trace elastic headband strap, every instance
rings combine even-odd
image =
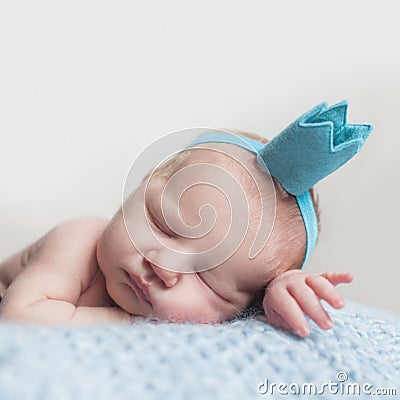
[[[308,258],[316,243],[318,234],[318,225],[314,207],[309,190],[307,190],[299,195],[295,196],[304,222],[306,233],[306,251],[302,266],[301,268],[303,268]],[[192,147],[199,144],[213,142],[233,144],[255,153],[259,162],[265,167],[265,164],[259,155],[259,151],[264,148],[265,144],[253,139],[243,136],[221,131],[218,132],[206,133],[202,135],[189,144],[187,147]]]

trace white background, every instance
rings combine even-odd
[[[318,184],[322,213],[322,234],[308,265],[309,271],[348,270],[354,273],[356,282],[340,290],[347,297],[400,312],[399,292],[400,264],[398,259],[400,215],[399,206],[400,139],[397,125],[400,112],[400,28],[397,1],[204,1],[199,2],[183,1],[96,1],[1,1],[0,9],[0,260],[19,250],[65,219],[88,215],[111,216],[120,205],[124,180],[132,160],[151,142],[172,131],[194,126],[208,126],[240,129],[271,137],[308,109],[325,100],[332,104],[347,98],[349,105],[349,123],[372,123],[375,129],[359,154],[341,169]]]

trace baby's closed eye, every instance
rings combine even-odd
[[[149,217],[148,219],[153,229],[155,229],[157,233],[163,236],[168,237],[173,237],[177,235],[168,227],[166,223],[162,223],[160,219],[158,218],[156,213],[152,211],[150,207],[147,207],[147,213]]]

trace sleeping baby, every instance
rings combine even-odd
[[[32,244],[0,264],[0,318],[5,321],[51,325],[98,325],[112,323],[129,323],[140,317],[177,322],[217,323],[231,319],[251,307],[263,306],[268,322],[278,328],[295,331],[299,336],[308,336],[310,329],[306,314],[321,328],[328,329],[334,325],[321,303],[322,299],[335,308],[342,308],[345,302],[335,288],[337,284],[350,283],[354,277],[347,272],[308,273],[302,269],[317,239],[319,231],[319,211],[312,185],[342,165],[357,152],[371,129],[369,125],[347,125],[343,117],[346,113],[348,103],[342,102],[328,108],[321,104],[302,116],[271,141],[252,134],[234,131],[220,131],[203,135],[188,147],[149,172],[111,219],[88,217],[66,221],[56,226]],[[314,133],[321,137],[320,143],[332,143],[323,161],[316,151]],[[303,136],[302,127],[312,125],[303,143],[298,139]],[[205,204],[211,205],[212,213],[202,208]],[[298,166],[308,164],[307,172]],[[255,245],[259,249],[250,256]],[[230,178],[239,188],[230,184]]]

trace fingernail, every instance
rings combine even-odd
[[[310,333],[310,329],[308,325],[304,325],[298,330],[298,334],[301,336],[306,336]]]
[[[345,305],[345,301],[343,299],[339,299],[341,300],[338,300],[338,307],[343,307]]]
[[[328,329],[333,327],[333,321],[329,319],[328,319],[324,321],[322,325],[323,325],[324,328]]]

